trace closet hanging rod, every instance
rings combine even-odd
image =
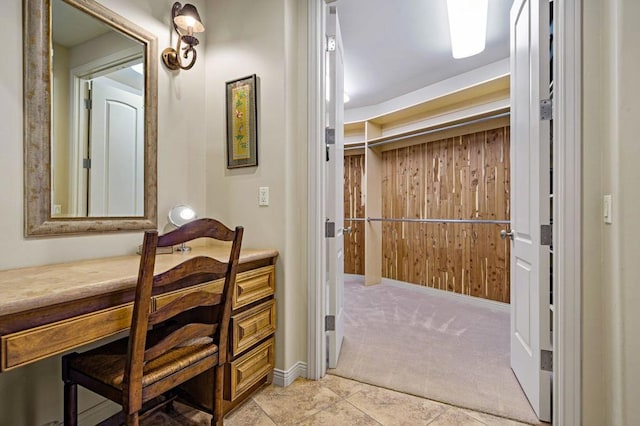
[[[401,218],[398,219],[394,218],[373,218],[370,217],[366,218],[345,218],[345,221],[365,221],[370,222],[374,221],[379,222],[404,222],[427,223],[468,223],[472,224],[476,223],[481,224],[510,224],[510,220],[499,220],[477,219],[439,219]]]
[[[396,137],[367,145],[367,147],[373,147],[408,139],[420,136],[422,136],[442,131],[454,129],[472,124],[480,123],[494,119],[499,118],[510,116],[510,112],[504,112],[485,117],[480,118],[459,123],[442,127],[430,129],[420,132],[413,134],[401,136]]]

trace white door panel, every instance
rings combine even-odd
[[[144,171],[144,145],[143,100],[141,96],[119,88],[108,79],[98,78],[92,81],[92,105],[90,127],[90,148],[91,167],[89,177],[89,216],[142,216],[144,207],[143,199]]]
[[[549,4],[547,0],[515,0],[511,12],[511,165],[511,223],[513,234],[511,257],[511,366],[534,410],[541,420],[549,421],[551,417],[551,372],[541,370],[541,351],[551,350],[549,315],[549,259],[548,248],[540,244],[541,224],[548,224],[550,219],[549,196],[549,151],[550,143],[549,122],[540,120],[540,100],[549,98],[549,40],[548,36],[549,16]]]

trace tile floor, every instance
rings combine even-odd
[[[225,417],[224,426],[246,426],[251,425],[262,426],[285,425],[419,425],[442,426],[458,425],[481,426],[516,426],[525,424],[473,411],[462,409],[437,402],[365,384],[331,375],[327,375],[321,381],[312,381],[300,378],[288,387],[269,386],[259,391],[243,405]],[[209,425],[209,417],[201,413],[178,407],[183,421],[177,424]],[[162,423],[151,422],[154,426]]]

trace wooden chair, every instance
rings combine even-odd
[[[156,231],[145,232],[129,337],[116,341],[86,352],[65,355],[62,359],[62,376],[64,383],[64,425],[77,425],[77,388],[78,384],[123,406],[120,418],[127,425],[137,425],[146,412],[146,406],[158,400],[171,401],[173,397],[169,392],[177,386],[209,369],[214,369],[213,411],[212,425],[222,425],[222,410],[223,366],[226,360],[232,293],[237,272],[243,229],[237,226],[233,232],[215,219],[198,219],[160,237]],[[201,237],[232,242],[229,259],[226,263],[204,256],[194,257],[169,270],[154,275],[156,248],[176,245]],[[151,313],[151,296],[166,289],[223,278],[225,283],[221,294],[198,291],[183,296]]]

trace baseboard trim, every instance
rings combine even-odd
[[[382,283],[413,290],[420,292],[427,293],[436,297],[441,297],[448,298],[473,305],[504,312],[510,312],[510,304],[495,301],[441,290],[425,286],[405,282],[382,277]],[[361,275],[347,274],[343,274],[347,277],[362,277]]]
[[[109,400],[105,400],[79,413],[78,414],[78,425],[83,426],[95,425],[110,417],[121,409],[121,406]]]
[[[299,377],[306,377],[307,373],[307,363],[299,361],[287,370],[274,369],[273,380],[273,384],[278,386],[285,387],[289,386],[292,383]]]

